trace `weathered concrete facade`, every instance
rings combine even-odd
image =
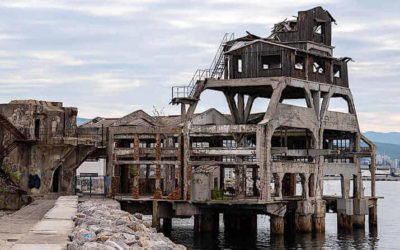
[[[62,107],[62,103],[31,100],[19,100],[4,104],[0,104],[1,129],[0,130],[1,152],[2,169],[12,175],[20,188],[29,194],[47,194],[53,192],[57,192],[74,193],[74,182],[75,170],[80,164],[94,148],[95,144],[90,140],[77,138],[76,127],[77,108]]]

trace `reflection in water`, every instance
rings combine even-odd
[[[368,224],[368,217],[366,217],[366,225],[365,229],[353,229],[352,233],[345,233],[338,231],[336,214],[331,213],[326,215],[326,232],[317,234],[286,234],[283,236],[271,236],[269,230],[269,217],[261,215],[257,216],[258,224],[258,229],[257,234],[250,235],[244,234],[239,234],[231,235],[224,232],[223,219],[221,214],[220,223],[220,233],[216,234],[205,234],[195,235],[193,232],[193,219],[173,219],[173,224],[170,238],[175,242],[185,245],[190,249],[263,249],[267,248],[278,249],[355,249],[376,249],[374,248],[396,249],[400,249],[400,244],[396,243],[400,234],[400,214],[396,212],[392,209],[400,204],[400,196],[396,192],[400,192],[400,182],[377,182],[377,194],[386,198],[378,201],[378,230],[369,231]],[[340,190],[340,181],[326,181],[324,185],[324,193],[329,194],[333,194],[336,190]],[[365,194],[369,194],[370,190],[369,182],[364,182],[365,188]]]

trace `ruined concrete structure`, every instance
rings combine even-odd
[[[4,104],[0,104],[0,139],[1,143],[0,156],[2,163],[1,167],[3,171],[11,174],[21,189],[30,194],[47,194],[51,192],[55,192],[74,193],[74,171],[94,148],[95,144],[92,140],[78,139],[76,132],[76,124],[77,108],[63,107],[61,102],[50,102],[31,100],[19,100]]]
[[[296,19],[284,21],[275,25],[270,36],[265,38],[250,34],[234,39],[233,34],[226,34],[209,69],[197,71],[188,86],[173,87],[171,104],[180,105],[181,116],[151,116],[140,110],[118,119],[96,118],[75,130],[74,124],[76,109],[62,108],[60,104],[36,103],[9,104],[1,106],[0,112],[16,129],[6,129],[21,146],[7,156],[14,163],[26,158],[26,162],[20,163],[18,169],[10,165],[10,169],[26,173],[43,173],[41,191],[49,191],[54,170],[62,165],[62,172],[70,171],[70,178],[63,174],[63,190],[70,192],[72,172],[79,162],[87,157],[103,157],[107,159],[107,194],[120,200],[124,209],[153,215],[153,224],[158,227],[160,217],[166,229],[170,228],[172,217],[189,217],[195,215],[195,231],[214,231],[218,224],[218,214],[223,212],[226,229],[232,231],[256,229],[257,214],[268,214],[271,219],[271,233],[278,234],[290,229],[300,232],[321,232],[325,230],[325,214],[328,210],[337,212],[339,228],[364,227],[365,215],[369,214],[371,227],[377,224],[377,197],[375,193],[375,146],[361,135],[347,73],[348,57],[335,58],[331,44],[331,26],[335,21],[328,11],[319,7],[300,12]],[[204,91],[221,91],[224,95],[231,114],[224,115],[213,108],[202,113],[194,113]],[[365,197],[359,159],[364,157],[371,157],[371,195]],[[341,177],[341,196],[323,196],[323,180],[327,175]],[[264,98],[268,102],[263,113],[252,113],[252,106],[257,98]],[[47,141],[35,135],[37,119],[45,128]],[[346,103],[346,110],[334,111],[328,107],[336,100]],[[234,173],[235,182],[229,184],[224,176],[232,168]],[[31,129],[31,133],[18,130],[18,126]],[[7,149],[6,136],[3,132],[3,147]],[[297,182],[301,183],[300,196],[296,190]],[[23,111],[27,116],[18,116]],[[302,101],[304,106],[297,105]]]

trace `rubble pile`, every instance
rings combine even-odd
[[[118,202],[110,200],[89,200],[78,205],[78,213],[74,216],[75,228],[69,237],[71,241],[68,245],[69,250],[89,250],[100,249],[100,250],[117,249],[186,249],[184,246],[176,244],[166,237],[161,233],[157,233],[155,229],[151,227],[150,223],[143,221],[141,214],[137,213],[133,215],[127,212],[121,210]]]

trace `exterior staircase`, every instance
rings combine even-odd
[[[234,39],[234,33],[226,33],[223,38],[216,53],[209,69],[201,70],[203,69],[198,69],[193,76],[191,80],[187,86],[176,86],[172,87],[172,99],[171,103],[176,104],[184,102],[189,102],[193,100],[197,100],[200,94],[204,87],[207,78],[213,78],[220,79],[223,75],[225,67],[224,56],[224,47],[226,43]]]
[[[6,146],[4,147],[0,147],[0,162],[17,147],[19,142],[28,140],[27,139],[27,137],[10,122],[7,118],[0,114],[0,126],[7,130],[14,136],[14,140]]]

